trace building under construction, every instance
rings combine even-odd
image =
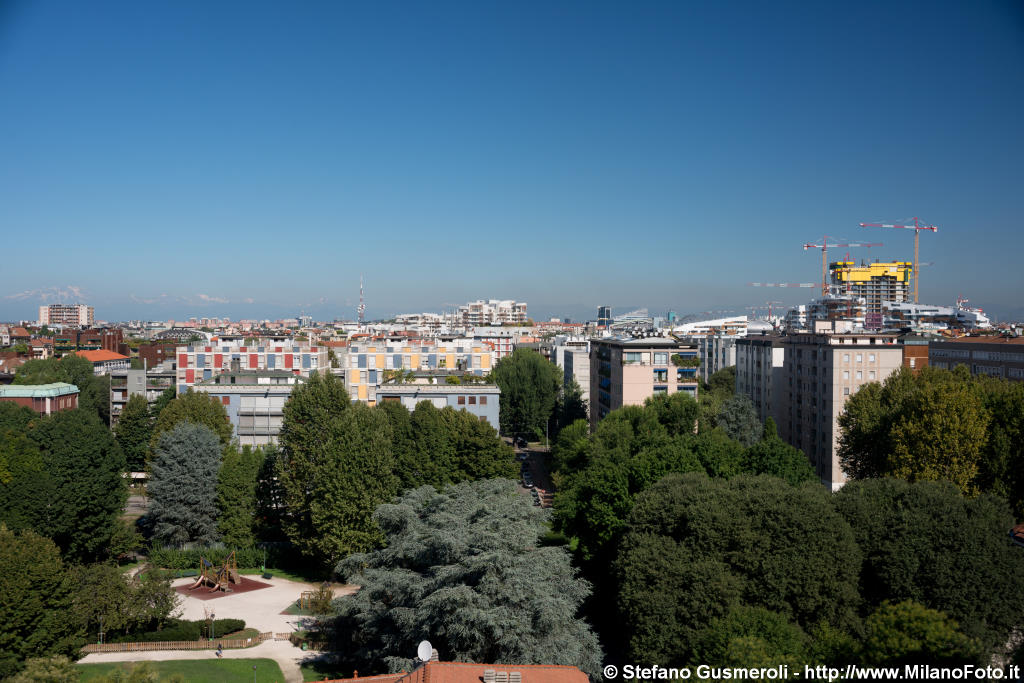
[[[903,261],[879,262],[857,265],[852,261],[837,261],[830,264],[831,281],[836,295],[864,298],[867,326],[871,328],[873,321],[880,327],[882,322],[883,302],[904,302],[910,300],[910,288],[913,271],[913,263]]]

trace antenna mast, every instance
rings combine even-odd
[[[361,273],[360,278],[360,302],[357,309],[358,315],[358,321],[360,324],[364,323],[365,315],[364,290],[364,285],[363,276]]]

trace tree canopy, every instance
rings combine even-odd
[[[821,622],[840,628],[856,624],[858,561],[860,553],[849,525],[834,509],[828,492],[816,484],[794,487],[772,477],[739,476],[729,480],[708,478],[704,473],[670,474],[637,498],[616,566],[621,582],[619,604],[631,655],[638,661],[654,661],[680,666],[697,660],[707,646],[709,620],[726,619],[740,606],[764,609],[805,629]],[[750,636],[752,631],[732,631],[733,635]],[[771,643],[768,633],[758,635]]]
[[[352,403],[340,380],[333,376],[314,373],[308,381],[294,390],[285,406],[277,473],[288,514],[281,520],[286,535],[301,552],[326,566],[332,566],[346,555],[371,549],[381,541],[380,533],[372,519],[373,510],[396,493],[399,481],[395,475],[389,422],[385,414],[360,403]]]
[[[838,453],[844,470],[853,480],[892,475],[909,481],[942,480],[952,482],[962,492],[972,494],[982,490],[1007,495],[1018,514],[1024,513],[1024,474],[1024,452],[1016,439],[1024,430],[1024,389],[1009,386],[1009,381],[971,377],[964,366],[952,371],[924,368],[917,374],[903,368],[889,376],[883,384],[869,383],[851,397],[839,418],[840,434]]]
[[[173,429],[178,424],[184,422],[205,426],[217,436],[222,448],[226,448],[231,441],[233,429],[223,405],[214,397],[204,392],[198,392],[190,390],[168,402],[156,418],[150,441],[150,454],[155,454],[162,434]]]
[[[224,543],[230,547],[249,547],[255,543],[258,526],[257,507],[257,490],[259,475],[264,463],[264,451],[260,448],[253,448],[247,445],[240,451],[233,447],[229,448],[223,458],[218,475],[217,488],[218,529]]]
[[[531,349],[517,348],[513,353],[501,359],[494,367],[490,377],[501,390],[501,398],[499,410],[499,419],[501,432],[508,435],[526,434],[541,437],[549,426],[563,382],[561,369]]]
[[[512,481],[490,480],[451,485],[439,492],[431,486],[420,487],[377,509],[374,517],[387,542],[381,550],[348,558],[338,566],[338,573],[362,587],[356,594],[336,600],[334,624],[344,665],[372,671],[383,663],[392,671],[409,670],[417,642],[427,633],[445,660],[491,663],[576,665],[593,676],[598,675],[602,656],[595,634],[576,614],[589,592],[589,585],[577,577],[564,547],[541,547],[537,541],[546,528],[545,514],[517,492]]]
[[[148,516],[152,523],[154,539],[163,544],[177,547],[187,543],[209,544],[218,540],[216,503],[218,476],[221,460],[221,445],[216,434],[205,425],[182,422],[160,434],[148,487],[150,502]]]
[[[135,394],[130,397],[120,415],[115,430],[117,440],[125,456],[129,471],[144,471],[146,464],[146,455],[152,435],[153,421],[146,397],[140,394]]]
[[[69,354],[62,357],[28,361],[18,368],[14,380],[15,384],[23,385],[44,384],[56,382],[63,382],[73,384],[79,388],[78,406],[80,410],[96,415],[107,425],[109,421],[110,392],[109,375],[95,375],[92,363],[84,358],[74,354]]]
[[[29,530],[14,532],[0,522],[0,677],[5,679],[18,671],[26,658],[60,654],[71,655],[81,644],[76,626],[66,613],[71,605],[73,588],[57,547],[52,541]]]
[[[1012,630],[1024,626],[1024,593],[1006,587],[1019,585],[1024,572],[1024,553],[1010,543],[1006,537],[1015,520],[1002,499],[986,494],[973,498],[964,497],[948,482],[910,482],[889,478],[849,482],[835,496],[835,507],[850,525],[864,557],[860,575],[861,593],[866,604],[877,607],[886,601],[912,600],[928,608],[940,610],[959,622],[964,634],[978,640],[986,651],[993,652],[1005,644]]]

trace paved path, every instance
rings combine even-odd
[[[215,614],[217,619],[243,619],[247,626],[263,632],[286,633],[297,630],[308,617],[280,614],[298,599],[301,591],[318,589],[318,584],[301,583],[275,577],[271,579],[257,579],[263,582],[270,583],[272,587],[244,593],[232,594],[206,601],[179,595],[180,616],[184,619],[199,620],[206,618],[204,607]],[[297,683],[303,680],[299,665],[302,661],[315,659],[319,654],[312,652],[305,652],[286,641],[269,640],[252,648],[224,650],[223,656],[227,658],[270,658],[279,663],[288,683]],[[89,654],[80,661],[84,663],[148,661],[216,658],[214,651],[156,651]],[[354,586],[340,586],[335,589],[335,596],[350,594],[358,589]],[[171,583],[176,586],[194,582],[195,578],[183,578]]]

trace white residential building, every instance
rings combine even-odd
[[[39,325],[90,327],[94,324],[94,310],[92,306],[82,304],[66,305],[61,303],[39,306]]]
[[[528,322],[526,303],[512,300],[492,300],[478,300],[459,307],[457,313],[458,323],[469,326],[515,324]]]

